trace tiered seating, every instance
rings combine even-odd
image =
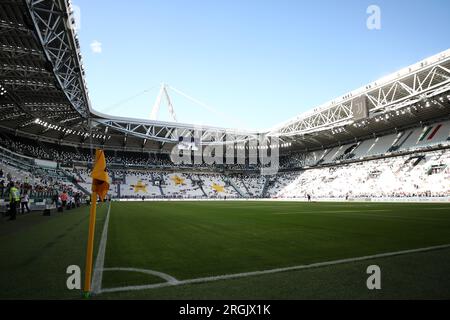
[[[77,180],[79,185],[84,189],[89,192],[91,191],[92,187],[92,179],[90,175],[90,171],[86,170],[76,170],[74,173],[75,177]],[[110,187],[108,193],[111,197],[117,197],[117,186],[111,183],[110,182]]]
[[[335,158],[342,146],[338,146],[327,150],[324,156],[321,160],[321,163],[332,163],[335,159]]]
[[[227,185],[222,176],[218,174],[210,174],[208,175],[198,175],[201,177],[203,184],[203,189],[207,195],[208,198],[222,198],[226,197],[228,198],[239,197],[239,195],[236,191],[231,185]]]
[[[450,121],[438,123],[422,128],[417,128],[410,131],[412,132],[407,139],[400,148],[400,150],[417,149],[429,146],[437,145],[446,141],[450,135]]]
[[[204,196],[203,192],[200,186],[192,181],[189,174],[179,173],[173,173],[171,174],[163,174],[164,184],[162,185],[163,191],[165,196],[170,197],[178,197],[199,198]],[[193,179],[197,182],[198,180]]]
[[[151,172],[135,172],[133,171],[126,175],[125,182],[124,184],[120,184],[120,196],[123,198],[131,198],[154,197],[161,197],[161,192],[159,186],[154,183],[153,176]]]
[[[267,197],[271,198],[275,198],[278,197],[280,192],[294,181],[297,179],[300,174],[298,173],[285,173],[277,176],[273,184],[270,185],[267,191]]]
[[[0,181],[4,181],[4,186],[6,189],[7,184],[12,181],[21,191],[22,194],[26,190],[31,197],[50,197],[55,194],[65,191],[71,194],[82,192],[69,179],[59,171],[34,167],[24,168],[12,163],[2,160],[0,163],[0,168],[4,175],[0,179]],[[2,196],[6,196],[5,192]]]
[[[29,172],[25,170],[21,169],[18,168],[8,164],[4,161],[0,162],[0,168],[3,172],[3,176],[0,180],[2,180],[6,181],[8,176],[12,178],[10,179],[15,182],[15,181],[26,182],[32,184],[34,184],[40,182],[40,179],[34,176]]]
[[[310,193],[313,197],[320,198],[369,197],[395,197],[418,196],[450,196],[450,154],[448,150],[441,150],[422,154],[410,155],[379,159],[331,167],[311,169],[304,171],[297,177],[292,174],[281,174],[274,185],[269,190],[269,196],[283,198],[298,198]]]
[[[249,193],[249,189],[247,187],[244,183],[243,179],[242,179],[241,175],[234,175],[228,177],[229,181],[235,185],[240,191],[242,193],[247,197],[250,197]]]
[[[363,156],[369,156],[382,155],[386,153],[393,144],[397,136],[397,134],[391,134],[374,139],[373,143],[369,148],[365,155]]]
[[[448,151],[430,151],[431,147],[444,147],[450,144],[450,120],[421,128],[409,129],[393,134],[310,152],[296,152],[282,156],[280,160],[281,169],[305,169],[300,172],[279,174],[268,178],[257,173],[261,165],[231,165],[226,168],[204,164],[179,167],[171,162],[167,154],[106,150],[105,153],[112,178],[109,193],[112,197],[135,198],[148,197],[188,198],[261,197],[303,197],[307,194],[317,197],[370,197],[426,195],[444,195],[448,193],[449,179],[448,175],[449,161]],[[26,166],[34,168],[32,173],[18,165],[4,170],[5,174],[9,172],[15,179],[32,184],[49,185],[73,189],[79,187],[89,192],[91,188],[91,180],[88,169],[74,170],[78,183],[73,185],[68,175],[62,174],[60,169],[39,169],[32,158],[43,158],[56,161],[61,164],[86,168],[85,160],[90,161],[92,150],[46,143],[0,133],[0,144],[6,157],[13,159],[21,159]],[[230,177],[222,173],[225,169],[233,173]],[[373,160],[384,155],[397,156]],[[358,163],[350,160],[367,160]],[[22,152],[30,157],[20,156]],[[115,172],[121,178],[115,179]]]
[[[354,154],[354,158],[357,159],[361,158],[366,156],[369,150],[373,145],[374,147],[375,139],[369,139],[361,142],[358,146],[353,152]]]
[[[260,197],[262,196],[263,188],[265,184],[266,180],[266,176],[243,176],[242,179],[244,183],[247,187],[248,191],[250,197]]]
[[[381,156],[388,153],[397,152],[413,151],[450,142],[450,120],[423,127],[405,130],[395,134],[391,134],[362,141],[358,141],[343,145],[321,150],[309,152],[297,152],[281,157],[280,162],[282,168],[296,168],[312,166],[323,164],[332,164],[337,162],[374,156]],[[70,165],[74,162],[92,162],[92,155],[93,151],[88,148],[82,149],[77,147],[52,144],[4,134],[0,134],[0,145],[15,152],[35,158],[52,160],[62,164]],[[221,172],[224,165],[191,164],[176,165],[172,162],[168,154],[114,150],[104,150],[108,164],[122,165],[128,168],[177,168],[182,169],[189,167],[203,170],[207,172]],[[261,164],[251,165],[244,165],[232,164],[224,166],[228,169],[245,171],[260,169]]]
[[[281,164],[283,168],[297,168],[325,164],[332,164],[338,161],[357,159],[376,156],[382,156],[388,153],[420,150],[425,148],[442,144],[450,144],[450,121],[438,123],[422,128],[409,129],[395,134],[391,134],[379,137],[335,147],[328,149],[306,153],[296,153],[282,159]]]

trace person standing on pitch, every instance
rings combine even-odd
[[[20,201],[20,193],[18,189],[14,186],[14,182],[11,181],[10,184],[9,194],[10,202],[10,219],[8,220],[16,220],[16,218],[17,208]]]
[[[28,206],[29,200],[29,196],[27,191],[25,191],[21,198],[21,212],[23,215],[26,207],[27,213],[30,213],[29,204]]]
[[[62,207],[65,208],[66,208],[67,203],[68,199],[68,195],[66,191],[64,190],[62,194],[60,196],[62,204]]]

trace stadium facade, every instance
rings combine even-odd
[[[323,198],[432,197],[448,199],[450,170],[450,50],[442,52],[326,103],[268,130],[258,131],[202,126],[172,122],[116,117],[96,112],[90,103],[78,37],[75,29],[70,1],[64,0],[42,1],[25,0],[1,2],[0,7],[0,70],[0,130],[4,172],[16,173],[20,178],[32,179],[52,174],[56,178],[63,177],[75,190],[89,191],[88,172],[93,148],[103,148],[106,152],[113,179],[111,194],[116,197],[141,198],[193,197],[200,198],[228,197],[233,198],[303,198],[307,194]],[[173,164],[169,156],[182,139],[191,139],[201,151],[209,148],[215,156],[219,150],[234,150],[230,164]],[[250,154],[275,154],[280,157],[278,174],[260,175],[265,161],[250,161]]]

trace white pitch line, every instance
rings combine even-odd
[[[165,280],[171,283],[176,284],[180,281],[175,278],[165,273],[147,269],[131,268],[118,267],[114,267],[112,268],[104,268],[103,271],[125,271],[142,273],[156,276]]]
[[[178,286],[188,284],[202,283],[223,280],[271,274],[298,270],[315,268],[333,265],[355,262],[374,259],[408,254],[450,248],[450,244],[446,244],[444,245],[434,246],[422,248],[406,250],[372,255],[353,258],[351,258],[329,261],[289,267],[250,272],[232,274],[199,278],[184,280],[177,280],[172,277],[176,281],[170,281],[162,283],[146,285],[129,286],[112,288],[101,289],[100,293],[106,293],[152,289],[173,286]],[[159,272],[151,270],[147,270],[149,274],[154,274]]]
[[[110,211],[111,207],[111,203],[110,201],[105,221],[98,252],[94,268],[92,283],[92,290],[94,294],[98,294],[101,290],[103,272],[107,240],[107,236],[109,221]]]

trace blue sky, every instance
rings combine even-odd
[[[411,0],[337,0],[308,2],[297,0],[138,0],[127,1],[95,0],[74,0],[73,4],[80,8],[80,28],[79,33],[92,105],[96,110],[116,115],[148,119],[159,89],[159,84],[163,82],[205,103],[208,107],[198,105],[176,93],[170,92],[179,122],[254,129],[266,129],[381,77],[449,48],[450,42],[450,0],[415,1]],[[368,5],[378,5],[381,11],[381,30],[369,30],[366,26]],[[162,105],[159,120],[170,120],[166,106]],[[102,52],[95,52],[90,45],[97,41]]]

